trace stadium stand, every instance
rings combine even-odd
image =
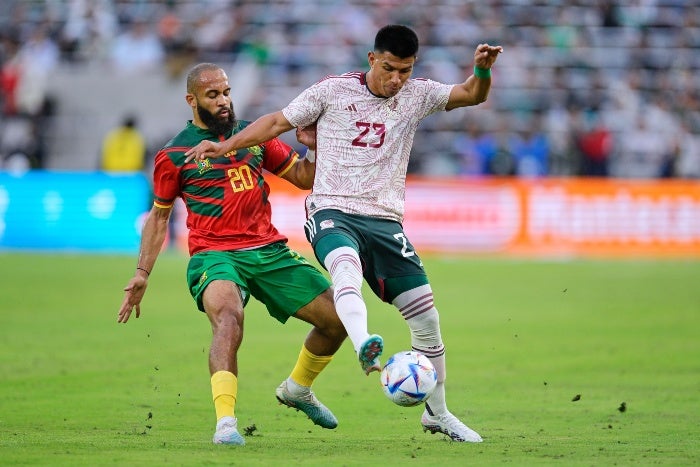
[[[470,73],[473,49],[480,41],[503,45],[506,52],[499,58],[489,101],[476,110],[441,113],[426,120],[417,136],[410,171],[419,174],[468,176],[513,175],[522,177],[600,175],[627,178],[700,177],[700,5],[697,0],[497,1],[484,3],[472,0],[415,0],[409,3],[397,0],[279,0],[273,1],[195,0],[6,0],[0,15],[0,94],[3,111],[0,123],[0,161],[23,150],[34,166],[91,170],[97,167],[99,141],[126,111],[137,112],[150,145],[154,150],[188,118],[183,101],[184,69],[198,61],[215,61],[231,70],[237,115],[245,120],[282,107],[303,88],[328,74],[366,69],[366,55],[377,27],[394,21],[414,27],[423,41],[414,75],[457,83]],[[296,144],[291,134],[284,136],[290,144]]]

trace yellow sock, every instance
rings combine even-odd
[[[237,378],[233,373],[226,371],[217,371],[212,375],[211,380],[212,392],[217,420],[225,416],[234,416],[234,411],[237,395]]]
[[[293,381],[302,386],[310,387],[317,376],[328,364],[334,356],[317,356],[308,351],[303,345],[295,366],[290,376]]]

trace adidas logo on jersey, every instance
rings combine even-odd
[[[355,104],[351,104],[344,109],[351,112],[357,112],[357,108],[356,108]]]

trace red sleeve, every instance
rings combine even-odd
[[[164,208],[171,207],[177,197],[179,197],[181,192],[180,187],[180,169],[174,165],[166,151],[160,150],[155,157],[154,173],[153,177],[154,205]]]
[[[290,146],[285,143],[278,138],[275,138],[263,144],[265,150],[265,154],[263,160],[263,167],[270,172],[278,176],[282,175],[293,166],[299,157],[295,150]]]

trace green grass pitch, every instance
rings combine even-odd
[[[507,259],[423,257],[435,292],[448,358],[447,398],[450,409],[485,438],[479,445],[455,443],[420,431],[420,408],[395,407],[382,395],[377,374],[363,376],[347,341],[314,386],[318,397],[334,411],[340,423],[336,431],[317,428],[301,413],[276,404],[274,389],[291,369],[309,326],[294,319],[284,326],[271,319],[260,304],[252,300],[246,311],[245,336],[239,358],[238,426],[248,433],[246,447],[215,446],[210,443],[215,422],[206,361],[211,330],[205,316],[196,311],[185,285],[186,257],[165,252],[156,265],[139,319],[122,326],[115,321],[125,285],[135,266],[135,257],[4,253],[0,255],[0,465],[435,465],[698,465],[700,458],[700,263],[696,261],[536,261]],[[366,292],[371,331],[384,335],[386,355],[409,348],[408,330],[394,309]]]

